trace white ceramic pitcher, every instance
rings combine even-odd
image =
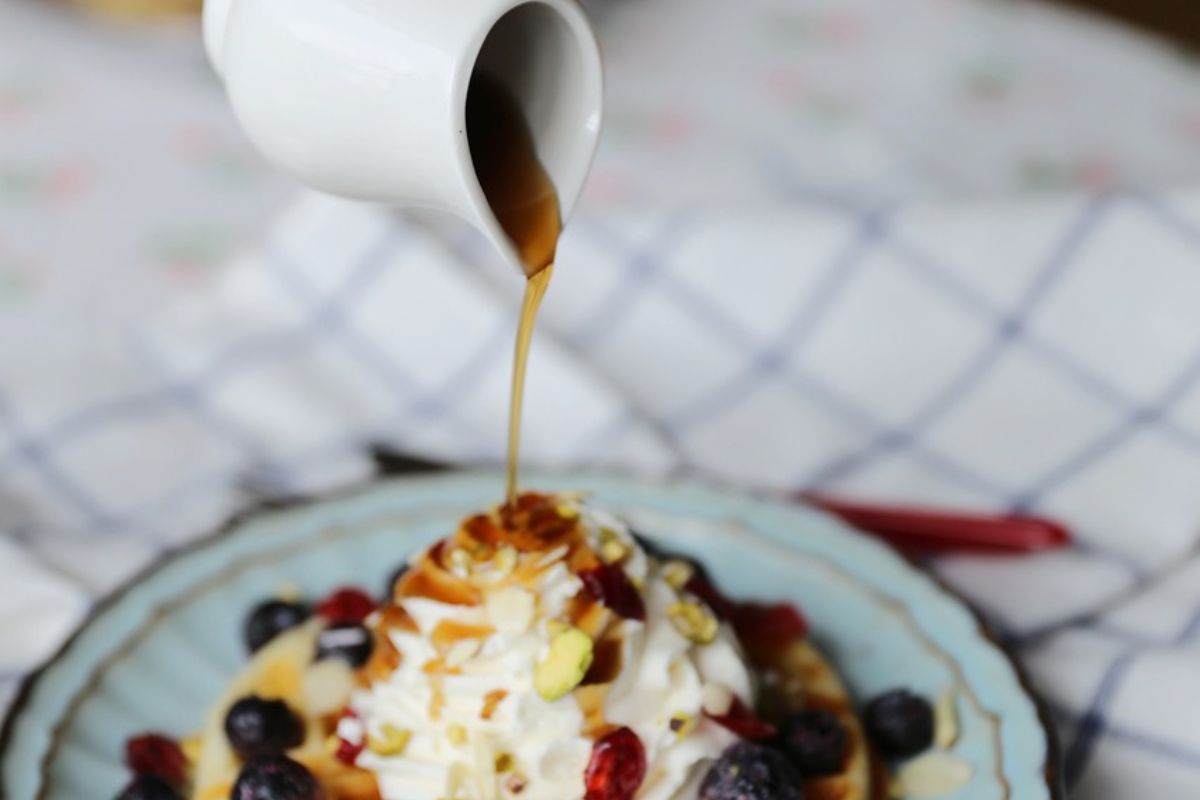
[[[209,56],[223,80],[238,119],[254,143],[276,165],[317,189],[352,198],[441,209],[457,214],[481,230],[513,265],[520,266],[518,255],[491,212],[472,167],[465,118],[468,85],[475,70],[484,70],[512,90],[530,125],[538,156],[555,184],[564,221],[575,203],[595,150],[602,116],[602,75],[598,47],[586,17],[576,0],[205,0],[204,29]]]

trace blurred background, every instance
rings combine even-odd
[[[607,61],[607,123],[594,170],[566,235],[532,366],[526,447],[531,465],[551,469],[599,466],[653,476],[682,474],[778,492],[818,490],[862,499],[1057,516],[1073,529],[1075,547],[1038,556],[943,555],[926,563],[986,611],[1043,685],[1063,733],[1067,779],[1083,797],[1131,797],[1152,770],[1161,798],[1200,795],[1200,736],[1187,721],[1200,712],[1200,558],[1200,58],[1200,12],[1177,0],[741,0],[588,0]],[[195,0],[4,0],[0,13],[0,692],[3,699],[96,600],[134,570],[257,498],[315,491],[370,475],[369,448],[381,444],[443,463],[499,463],[519,281],[459,222],[356,205],[309,193],[263,162],[242,137],[202,52]]]

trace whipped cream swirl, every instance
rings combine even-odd
[[[620,668],[598,695],[592,687],[584,687],[547,701],[535,686],[535,669],[547,656],[556,631],[560,631],[584,582],[569,569],[566,548],[520,554],[521,562],[533,561],[535,580],[523,586],[499,579],[512,565],[485,564],[456,566],[481,589],[482,603],[458,606],[420,596],[399,602],[417,630],[392,629],[387,634],[401,657],[393,673],[354,694],[350,704],[357,718],[344,718],[338,733],[348,741],[391,742],[391,747],[366,747],[356,763],[376,774],[383,800],[568,800],[585,797],[585,772],[592,754],[596,725],[626,726],[635,731],[646,752],[647,772],[637,800],[693,800],[706,767],[737,738],[703,714],[704,699],[715,691],[731,693],[752,705],[752,678],[733,631],[724,623],[705,637],[689,636],[672,617],[672,611],[698,602],[681,589],[671,566],[649,556],[619,520],[571,500],[564,513],[577,514],[589,546],[598,553],[618,548],[621,567],[640,590],[647,610],[645,622],[627,619],[620,622]],[[449,626],[463,634],[447,647],[434,633]],[[452,669],[430,669],[435,663]]]

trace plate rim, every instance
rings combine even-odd
[[[493,470],[450,467],[401,454],[377,450],[372,453],[375,468],[369,477],[317,493],[256,498],[247,502],[206,533],[163,551],[97,601],[56,649],[22,679],[0,724],[0,768],[6,763],[15,742],[18,724],[28,711],[33,695],[46,673],[69,655],[78,640],[91,626],[141,584],[173,564],[225,540],[249,524],[314,505],[349,499],[386,483],[403,483],[438,477],[445,479],[496,474]],[[800,507],[826,518],[852,535],[864,536],[899,560],[916,575],[932,582],[936,588],[969,614],[978,637],[997,651],[1012,669],[1020,689],[1032,704],[1047,744],[1043,775],[1052,800],[1067,800],[1063,779],[1061,746],[1047,706],[1021,662],[995,632],[976,606],[934,573],[917,567],[913,560],[881,540],[858,532],[828,513],[798,501],[786,493],[748,489],[703,476],[688,475],[651,478],[617,470],[584,470],[569,472],[584,477],[632,480],[657,488],[689,488],[737,496],[756,504]],[[0,784],[0,799],[5,788]]]

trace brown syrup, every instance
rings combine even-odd
[[[518,491],[518,463],[523,399],[527,359],[538,310],[551,278],[561,223],[557,193],[549,176],[537,156],[531,131],[515,97],[492,77],[478,73],[472,77],[468,93],[466,111],[468,142],[477,179],[494,215],[521,258],[527,280],[517,333],[513,366],[508,439],[506,502],[515,503]]]

